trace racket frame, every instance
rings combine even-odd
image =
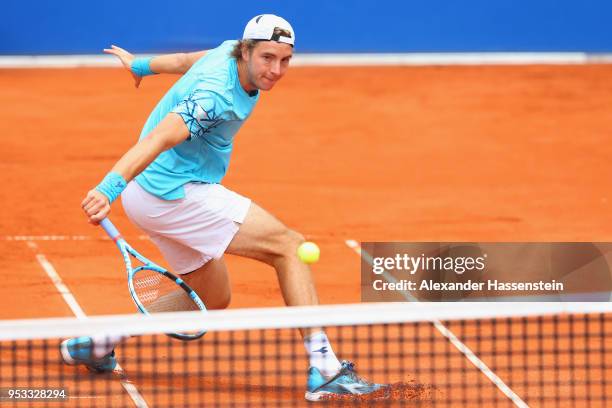
[[[193,289],[185,282],[180,278],[146,258],[133,248],[121,235],[117,229],[108,218],[104,218],[100,223],[100,225],[117,246],[123,257],[128,277],[128,287],[130,295],[140,312],[146,315],[150,315],[149,311],[146,309],[136,294],[133,279],[136,273],[142,270],[149,270],[158,273],[171,280],[178,286],[187,293],[192,300],[203,312],[207,311],[204,303]],[[200,339],[207,331],[202,331],[193,335],[178,333],[165,333],[169,336],[177,339],[186,341]],[[133,269],[131,256],[143,264]]]

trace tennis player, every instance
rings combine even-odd
[[[222,309],[229,305],[231,295],[228,272],[222,256],[226,253],[248,257],[275,267],[285,302],[288,306],[315,305],[318,300],[309,267],[298,259],[296,249],[305,239],[247,198],[220,185],[228,168],[234,137],[257,103],[261,91],[271,90],[287,71],[295,42],[294,30],[285,19],[266,13],[255,17],[246,24],[242,40],[224,42],[215,49],[187,54],[173,54],[137,60],[128,51],[115,47],[105,51],[117,56],[133,75],[137,87],[144,76],[156,73],[177,73],[183,75],[158,103],[145,124],[138,142],[124,154],[98,186],[87,193],[82,206],[91,223],[97,224],[108,215],[113,201],[120,195],[128,217],[151,237],[170,265],[202,298],[208,309]],[[310,362],[306,398],[315,401],[328,394],[366,394],[378,390],[382,385],[369,383],[356,374],[352,363],[338,360],[325,333],[320,328],[301,332]],[[115,366],[114,347],[119,340],[96,342],[96,338],[81,337],[64,341],[62,353],[66,362],[83,364],[96,371],[111,371]]]

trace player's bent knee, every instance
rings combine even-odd
[[[299,233],[291,229],[287,228],[283,233],[279,240],[278,245],[278,255],[285,256],[294,254],[300,244],[304,241],[304,237]]]
[[[276,231],[266,237],[266,243],[259,250],[258,254],[254,258],[267,264],[276,267],[277,263],[291,257],[297,256],[297,249],[302,242],[306,239],[299,233],[283,226],[283,228]]]
[[[274,252],[271,258],[271,264],[274,264],[279,261],[292,257],[296,256],[299,245],[305,241],[305,238],[299,233],[293,230],[287,228],[280,236],[275,246]]]
[[[297,249],[304,241],[305,243],[305,237],[297,231],[291,230],[289,228],[288,233],[290,236],[289,240],[293,249]]]

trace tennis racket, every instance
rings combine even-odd
[[[109,219],[105,218],[99,223],[108,235],[115,243],[123,256],[127,271],[129,292],[139,311],[144,314],[179,311],[199,310],[206,311],[206,307],[195,291],[188,286],[183,280],[146,258],[129,245]],[[171,337],[182,340],[194,340],[203,336],[206,331],[198,331],[194,332],[174,333],[166,333]],[[132,261],[136,260],[143,265],[133,267]]]

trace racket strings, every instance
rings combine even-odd
[[[172,280],[154,270],[142,269],[135,274],[133,278],[134,289],[138,298],[144,307],[148,312],[153,313],[200,310],[199,308],[186,291],[181,288]]]

